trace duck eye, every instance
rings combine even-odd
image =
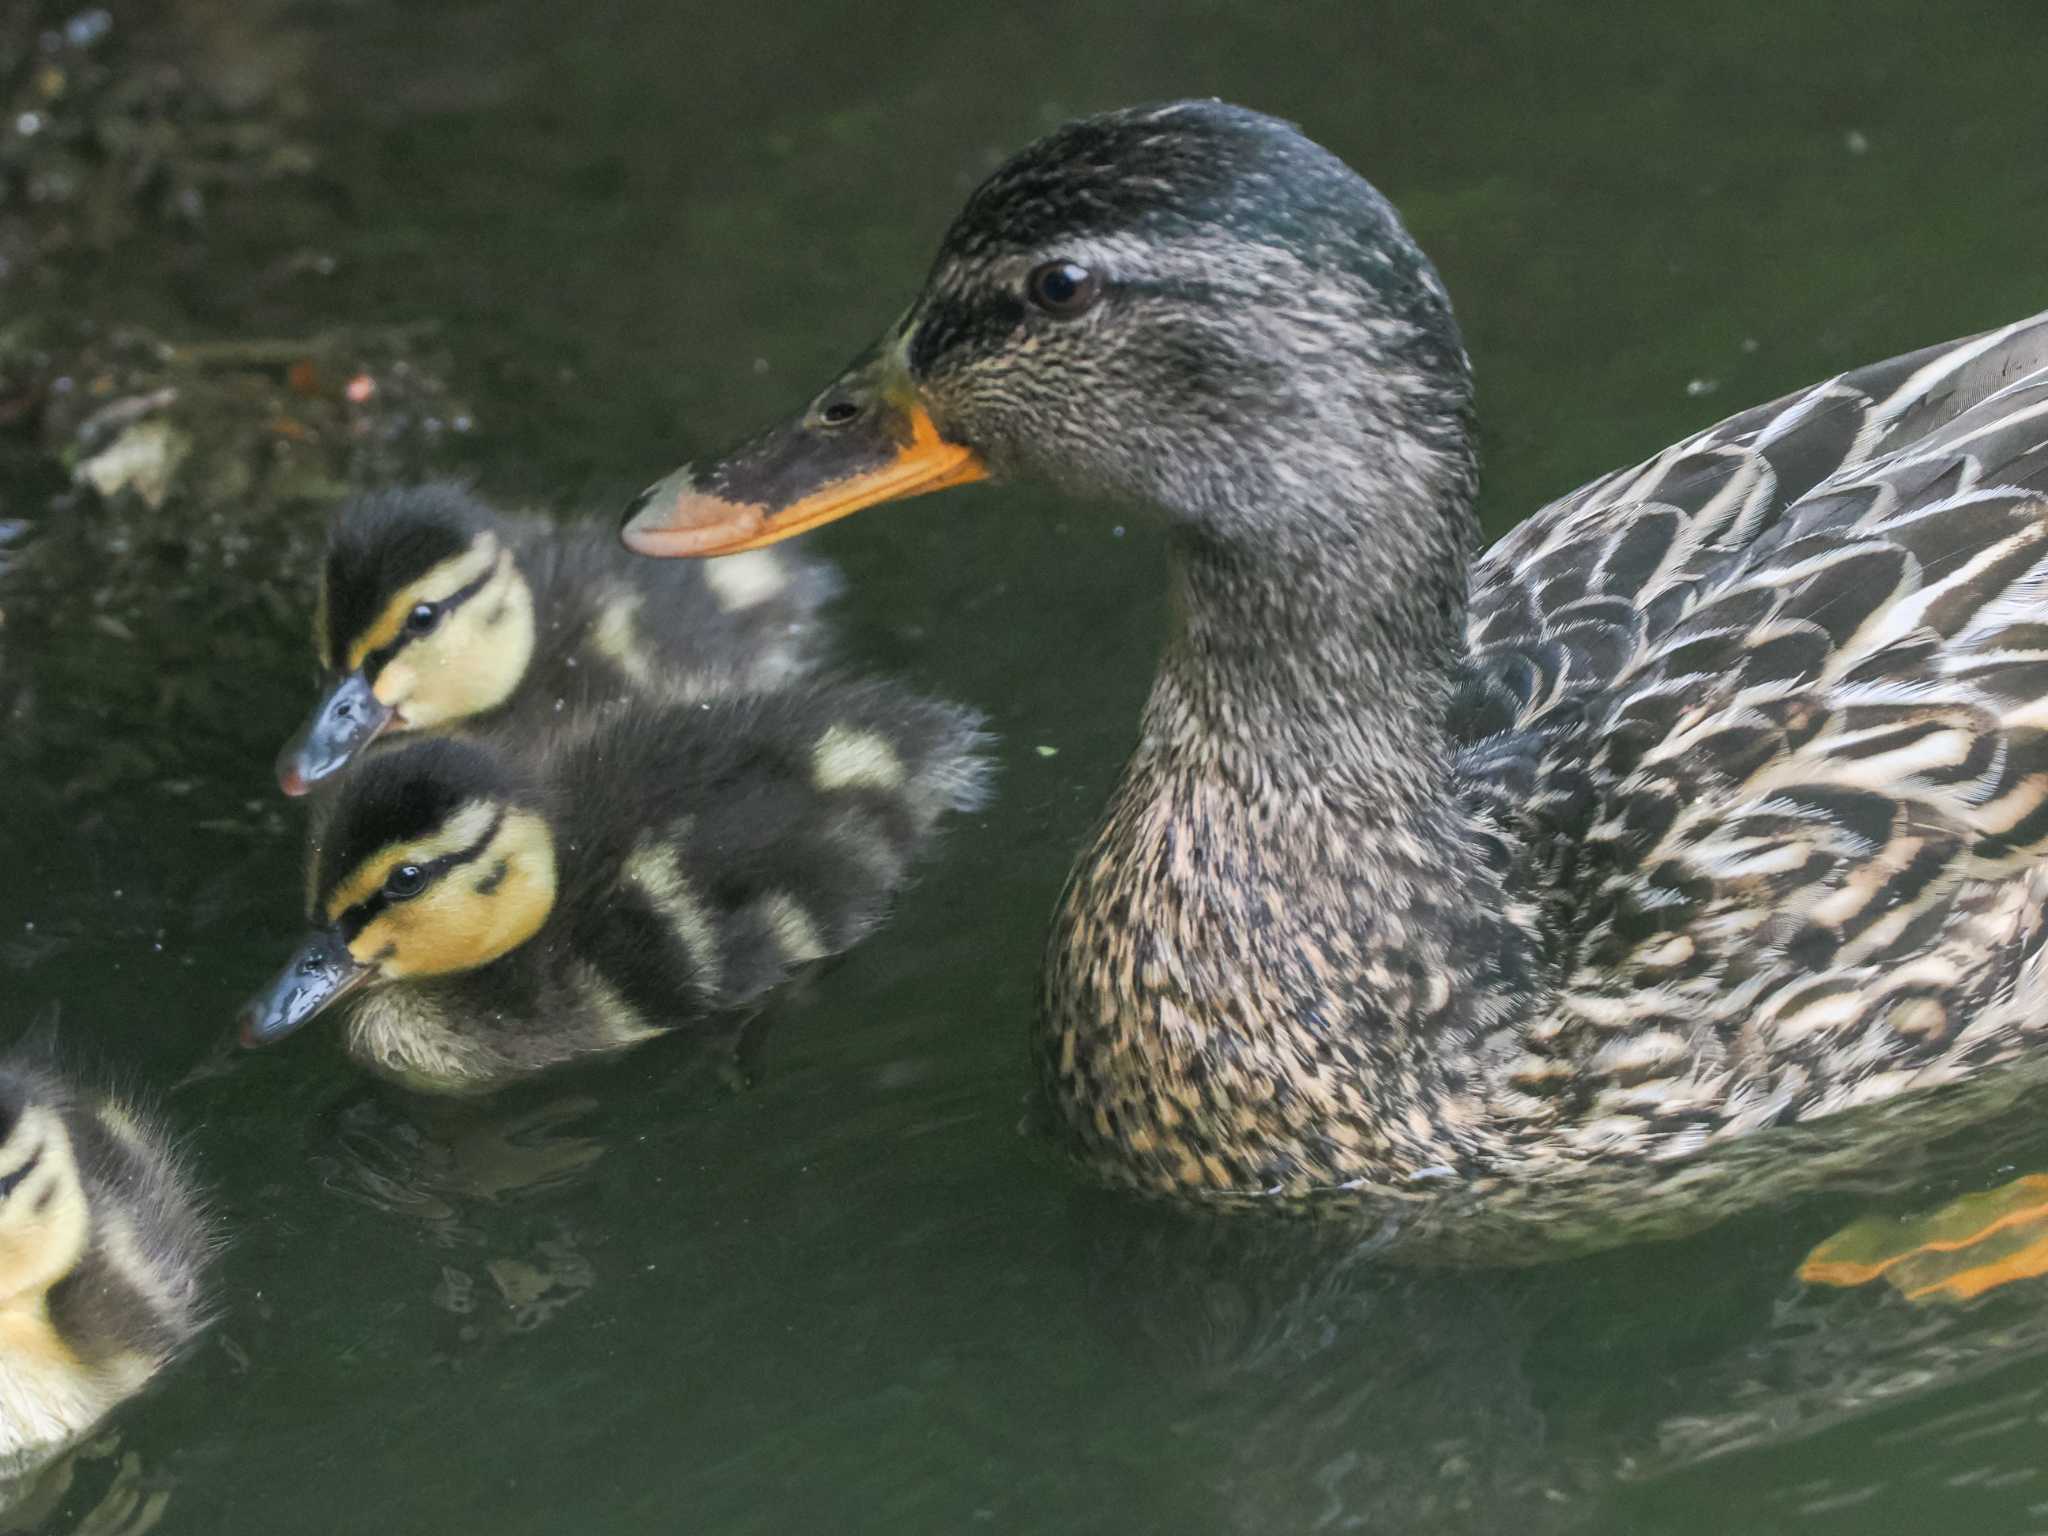
[[[388,875],[383,887],[384,894],[390,899],[402,901],[417,895],[427,884],[427,874],[421,866],[414,864],[402,864],[393,869]]]
[[[441,611],[437,605],[430,603],[420,603],[414,607],[408,615],[404,625],[409,634],[422,635],[431,631],[439,621]]]
[[[1027,280],[1026,289],[1031,302],[1046,313],[1061,318],[1073,318],[1091,308],[1100,296],[1102,286],[1099,278],[1088,269],[1071,261],[1057,260],[1040,265],[1032,271]]]

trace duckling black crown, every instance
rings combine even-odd
[[[327,633],[322,637],[328,656],[342,657],[351,642],[373,624],[392,595],[444,562],[468,550],[479,534],[494,526],[494,515],[463,486],[442,483],[371,491],[349,500],[336,514],[329,530],[325,572]]]
[[[425,839],[463,807],[481,800],[503,805],[530,801],[500,756],[473,743],[453,738],[424,738],[371,755],[321,805],[322,816],[313,833],[316,870],[311,892],[317,916],[334,887],[380,850]]]

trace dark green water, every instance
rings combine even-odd
[[[14,716],[47,780],[16,788],[0,884],[0,984],[9,1016],[59,1002],[73,1043],[167,1094],[233,1230],[215,1334],[115,1428],[139,1487],[168,1492],[161,1532],[1046,1532],[2048,1530],[2048,1286],[2017,1287],[1968,1310],[1914,1311],[1888,1295],[1807,1294],[1790,1277],[1807,1248],[1873,1202],[1908,1209],[2048,1163],[2027,1111],[1930,1156],[1906,1144],[1867,1183],[1688,1240],[1525,1270],[1428,1270],[1353,1259],[1332,1233],[1146,1208],[1088,1191],[1027,1134],[1025,1048],[1043,917],[1132,732],[1161,618],[1159,544],[1100,510],[1007,488],[953,494],[835,526],[818,541],[849,573],[848,649],[990,711],[1004,739],[1001,800],[962,826],[887,931],[761,1021],[738,1079],[721,1052],[674,1041],[480,1108],[440,1109],[368,1083],[317,1039],[259,1057],[216,1057],[235,1007],[298,932],[295,821],[274,799],[268,763],[304,704],[301,620],[251,599],[246,582],[303,540],[137,582],[74,560],[8,607],[9,632],[81,633],[84,612],[126,629],[33,661],[34,708]],[[656,0],[431,5],[360,0],[305,11],[320,48],[318,134],[349,230],[328,284],[282,301],[252,281],[283,237],[246,209],[180,291],[194,332],[437,318],[480,422],[458,459],[503,499],[604,503],[798,403],[907,299],[960,196],[1005,152],[1072,112],[1171,94],[1219,93],[1297,118],[1394,196],[1454,291],[1481,380],[1492,526],[1724,413],[1853,364],[2048,306],[2048,172],[2041,154],[2048,10],[2015,3],[1243,5],[971,7],[928,0],[739,11]],[[73,1520],[110,1476],[106,1456],[81,1473]],[[129,763],[72,783],[66,764]]]

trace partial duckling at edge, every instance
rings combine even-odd
[[[58,1074],[38,1048],[17,1048],[0,1066],[0,1353],[0,1472],[17,1473],[82,1435],[152,1380],[196,1338],[208,1321],[202,1281],[216,1245],[192,1182],[166,1136],[142,1111],[122,1098],[80,1090]]]
[[[330,524],[313,629],[324,692],[307,720],[278,756],[280,787],[295,796],[339,770],[380,735],[445,727],[506,711],[544,716],[589,698],[692,700],[715,693],[771,687],[811,672],[824,660],[830,637],[819,611],[840,589],[831,565],[781,552],[716,563],[677,576],[629,558],[599,526],[499,514],[459,485],[429,484],[367,492],[341,505]]]
[[[909,310],[801,417],[643,495],[624,534],[643,554],[705,556],[757,547],[867,506],[996,473],[1152,509],[1169,530],[1174,616],[1133,754],[1060,902],[1047,955],[1038,1056],[1044,1094],[1085,1159],[1118,1183],[1218,1198],[1477,1195],[1534,1209],[1579,1185],[1593,1226],[1707,1219],[1699,1175],[1736,1206],[1815,1176],[1799,1140],[1754,1134],[2048,1066],[2048,361],[2048,315],[1873,365],[1736,416],[1548,506],[1480,556],[1472,373],[1443,284],[1384,196],[1289,124],[1219,102],[1179,102],[1074,121],[1013,158],[971,194]]]
[[[346,1049],[372,1069],[426,1091],[478,1092],[577,1058],[623,1049],[681,1024],[749,1006],[803,965],[844,950],[877,925],[944,813],[981,804],[986,774],[978,717],[886,682],[821,679],[689,706],[567,710],[540,733],[496,732],[394,743],[371,754],[316,803],[308,856],[308,909],[313,931],[294,959],[242,1015],[244,1044],[269,1044],[347,1000]]]

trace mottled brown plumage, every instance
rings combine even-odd
[[[2048,316],[1858,371],[1737,417],[1550,506],[1477,558],[1470,374],[1442,285],[1382,197],[1286,124],[1216,103],[1183,103],[1070,123],[993,174],[950,230],[924,292],[882,346],[818,399],[848,408],[793,427],[774,484],[743,485],[726,464],[662,487],[634,513],[627,540],[657,553],[737,549],[923,484],[869,467],[878,439],[925,451],[905,420],[986,468],[1153,507],[1172,529],[1175,616],[1134,755],[1059,905],[1047,958],[1039,1057],[1044,1090],[1084,1157],[1115,1182],[1226,1198],[1349,1192],[1565,1199],[1567,1191],[1651,1191],[1680,1222],[1841,1163],[1850,1144],[1693,1180],[1694,1156],[1763,1130],[1993,1075],[2037,1049],[2048,806]],[[831,433],[864,446],[833,479]],[[790,484],[791,465],[810,465],[826,491]]]

